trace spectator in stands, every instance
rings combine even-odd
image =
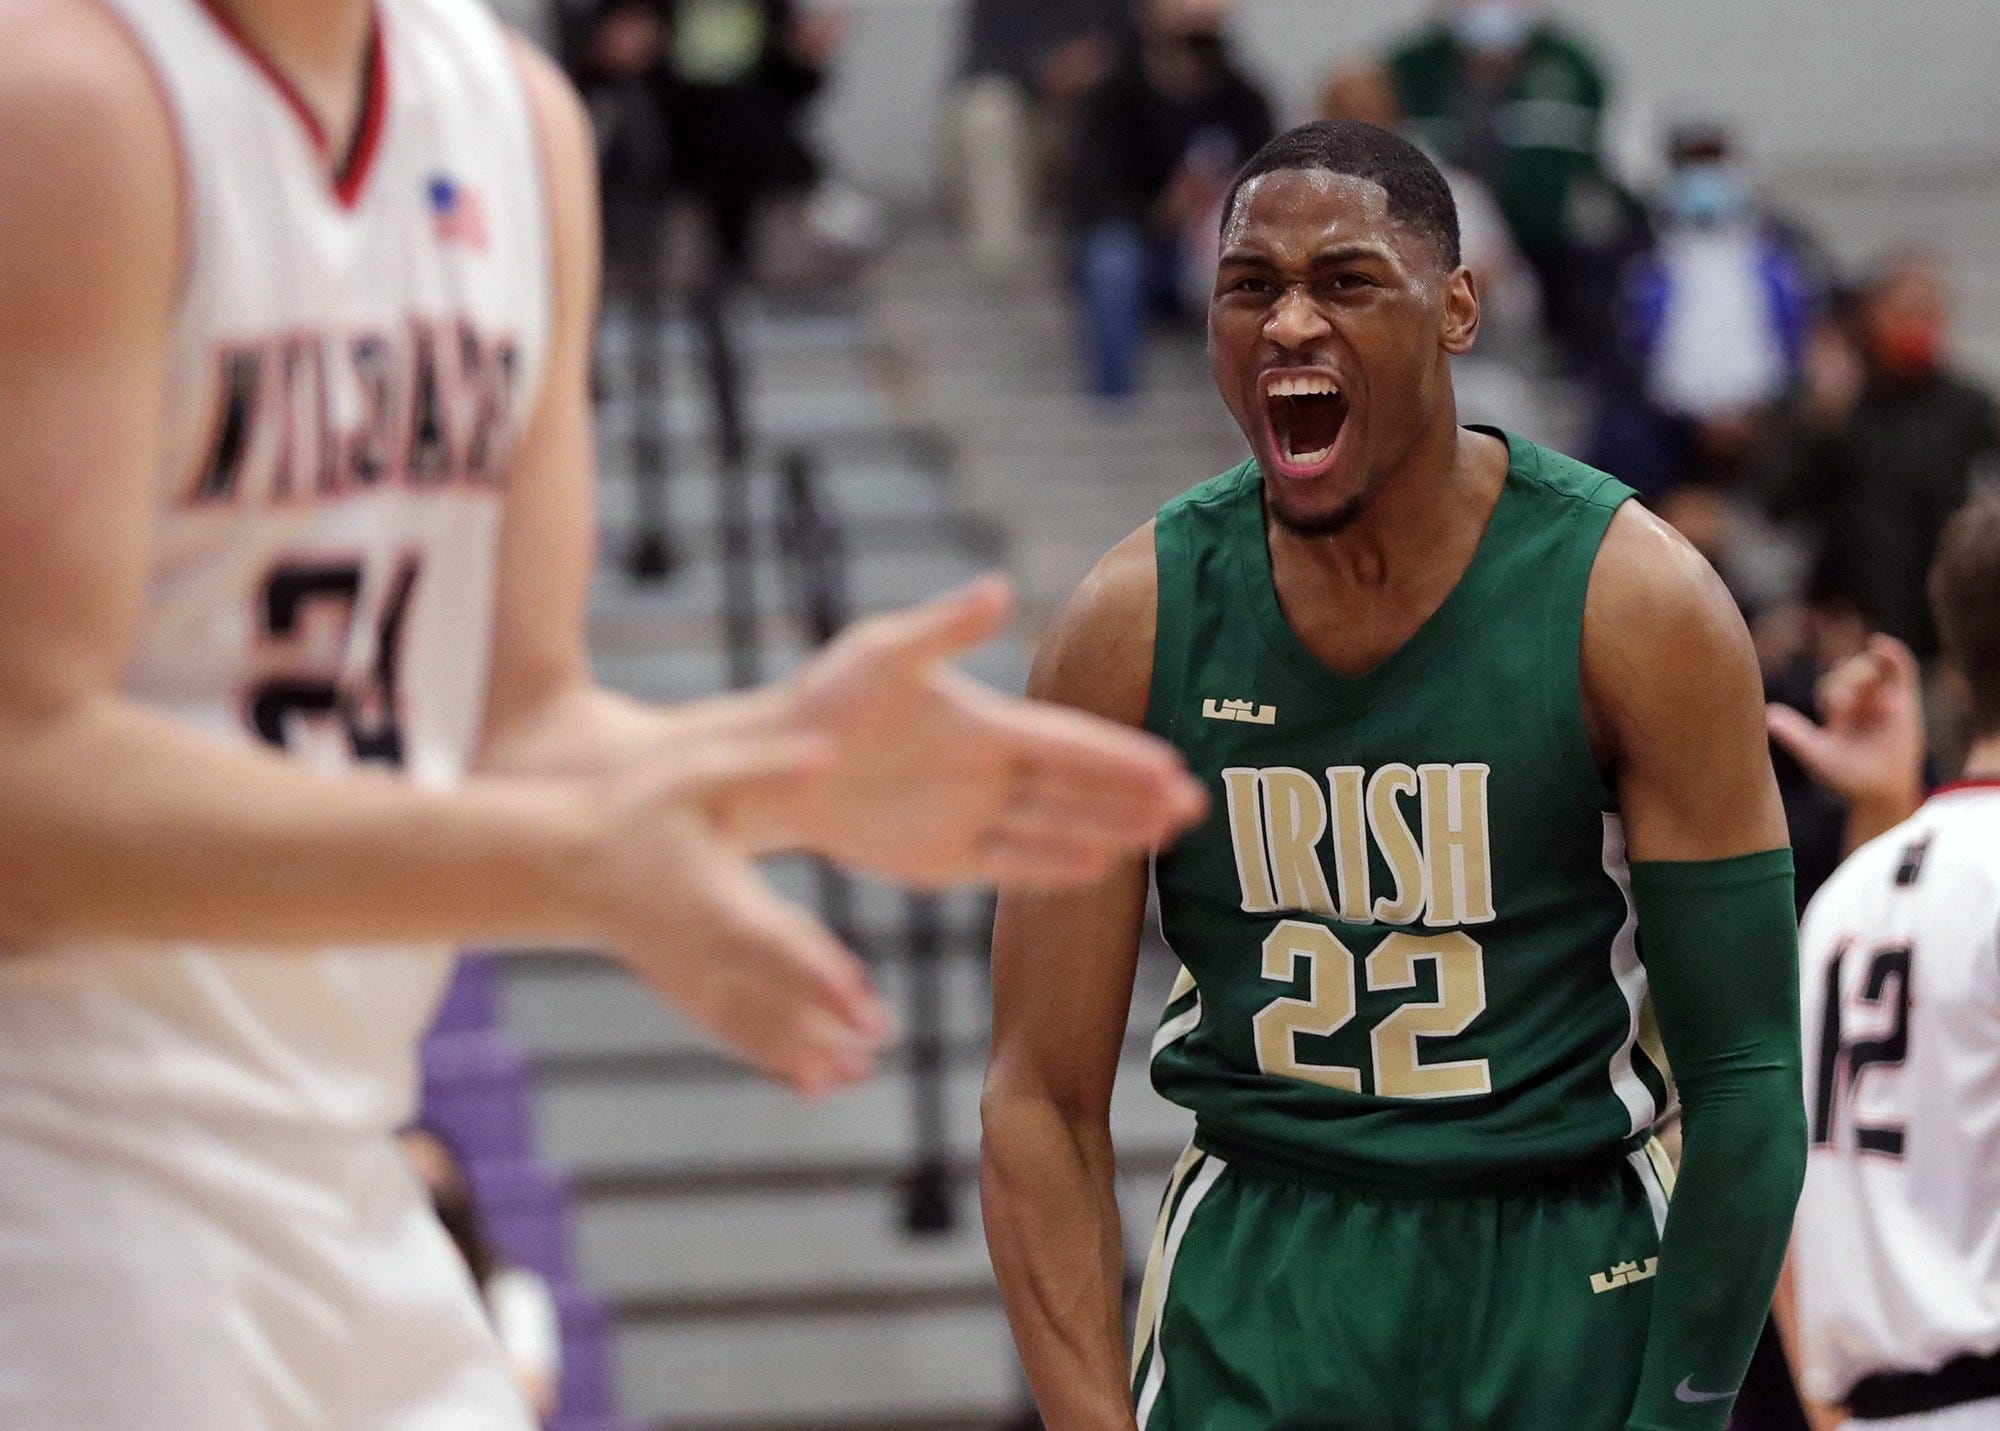
[[[974,260],[990,272],[1006,272],[1022,262],[1033,220],[1053,159],[1065,149],[1078,102],[1109,74],[1119,54],[1133,43],[1133,0],[972,0],[968,14],[962,75],[952,113],[958,186]]]
[[[1725,127],[1702,122],[1683,126],[1670,139],[1667,175],[1656,202],[1654,243],[1628,265],[1620,287],[1617,322],[1622,362],[1608,374],[1591,459],[1657,501],[1680,481],[1727,483],[1758,430],[1762,412],[1795,381],[1809,328],[1823,309],[1827,287],[1824,264],[1808,239],[1761,204]]]
[[[1748,460],[1774,515],[1806,519],[1818,535],[1831,588],[1851,600],[1869,626],[1900,639],[1928,661],[1938,650],[1924,586],[1942,528],[1982,473],[2000,474],[2000,414],[1993,395],[1953,370],[1950,361],[1950,308],[1943,265],[1931,254],[1910,251],[1888,258],[1865,286],[1852,323],[1822,322],[1807,341],[1798,388],[1775,409]]]
[[[463,1257],[480,1293],[506,1360],[537,1419],[546,1423],[555,1410],[561,1365],[560,1330],[554,1302],[546,1282],[533,1271],[508,1264],[487,1241],[460,1157],[445,1136],[430,1128],[416,1124],[398,1135],[403,1151],[430,1194],[440,1221]]]
[[[1644,221],[1634,202],[1609,177],[1602,156],[1602,128],[1611,88],[1604,70],[1577,35],[1545,15],[1542,0],[1441,0],[1438,18],[1392,48],[1385,60],[1401,111],[1431,151],[1479,178],[1494,194],[1518,244],[1538,274],[1550,330],[1586,361],[1599,357],[1612,275]]]
[[[1526,317],[1538,307],[1538,286],[1485,179],[1433,152],[1431,156],[1450,186],[1459,217],[1463,263],[1472,271],[1480,300],[1479,352],[1490,353],[1498,346],[1514,347]],[[1379,63],[1367,62],[1337,68],[1329,77],[1321,92],[1320,117],[1356,120],[1399,131],[1422,146],[1428,142],[1422,129],[1406,122],[1390,72]]]
[[[1070,162],[1068,208],[1076,244],[1091,388],[1100,396],[1121,400],[1135,389],[1148,320],[1159,311],[1179,311],[1184,279],[1212,249],[1221,200],[1236,169],[1274,133],[1271,107],[1262,92],[1234,62],[1225,36],[1225,6],[1200,0],[1150,0],[1143,11],[1140,41],[1083,101]]]
[[[873,217],[852,207],[868,202],[845,188],[825,188],[825,172],[806,141],[803,126],[807,105],[820,90],[843,31],[836,12],[803,8],[792,0],[605,0],[585,42],[583,79],[587,93],[618,83],[642,82],[653,88],[675,179],[700,203],[711,230],[717,262],[726,276],[740,276],[751,266],[755,219],[765,201],[777,195],[812,196],[808,217],[834,238],[868,239]]]
[[[1453,362],[1454,385],[1464,419],[1497,425],[1538,439],[1550,436],[1549,416],[1537,383],[1529,380],[1536,359],[1535,325],[1539,309],[1539,289],[1532,269],[1527,265],[1489,189],[1476,175],[1432,156],[1450,187],[1459,217],[1462,259],[1473,275],[1480,302],[1480,327],[1476,349]],[[1334,70],[1322,90],[1320,112],[1323,118],[1356,120],[1400,131],[1421,145],[1424,137],[1405,123],[1390,76],[1380,64],[1366,61]]]

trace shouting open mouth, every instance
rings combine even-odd
[[[1271,375],[1264,382],[1264,407],[1272,438],[1272,450],[1281,475],[1295,480],[1322,476],[1331,466],[1349,410],[1348,400],[1329,373],[1296,371]]]

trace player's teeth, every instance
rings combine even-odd
[[[1293,454],[1291,460],[1300,465],[1313,465],[1325,460],[1331,453],[1334,448],[1330,445],[1311,453],[1299,454]]]
[[[1274,397],[1294,397],[1337,394],[1338,389],[1328,378],[1313,376],[1301,376],[1281,379],[1271,384],[1270,395]]]

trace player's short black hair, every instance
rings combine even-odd
[[[2000,491],[1980,490],[1958,511],[1945,528],[1928,583],[1932,610],[1946,661],[1961,674],[1971,695],[1973,731],[1978,738],[2000,735]]]
[[[1355,120],[1337,119],[1312,121],[1279,134],[1256,152],[1236,175],[1223,204],[1222,223],[1226,231],[1242,187],[1253,179],[1281,170],[1315,170],[1354,176],[1380,185],[1387,195],[1389,215],[1430,242],[1450,269],[1462,262],[1458,212],[1449,186],[1436,165],[1420,148],[1385,128]]]

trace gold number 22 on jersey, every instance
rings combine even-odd
[[[1423,1062],[1417,1039],[1461,1035],[1486,1008],[1483,949],[1459,930],[1426,937],[1398,931],[1387,936],[1365,959],[1365,976],[1371,993],[1416,987],[1419,961],[1434,962],[1439,998],[1405,1004],[1380,1021],[1370,1033],[1376,1094],[1392,1097],[1437,1098],[1483,1094],[1492,1091],[1488,1059]],[[1296,920],[1279,921],[1262,945],[1262,977],[1289,984],[1296,978],[1298,961],[1307,962],[1306,998],[1279,997],[1253,1017],[1253,1028],[1260,1071],[1361,1093],[1362,1071],[1355,1067],[1300,1062],[1296,1050],[1297,1035],[1327,1036],[1353,1019],[1357,1003],[1356,955],[1325,926]]]

